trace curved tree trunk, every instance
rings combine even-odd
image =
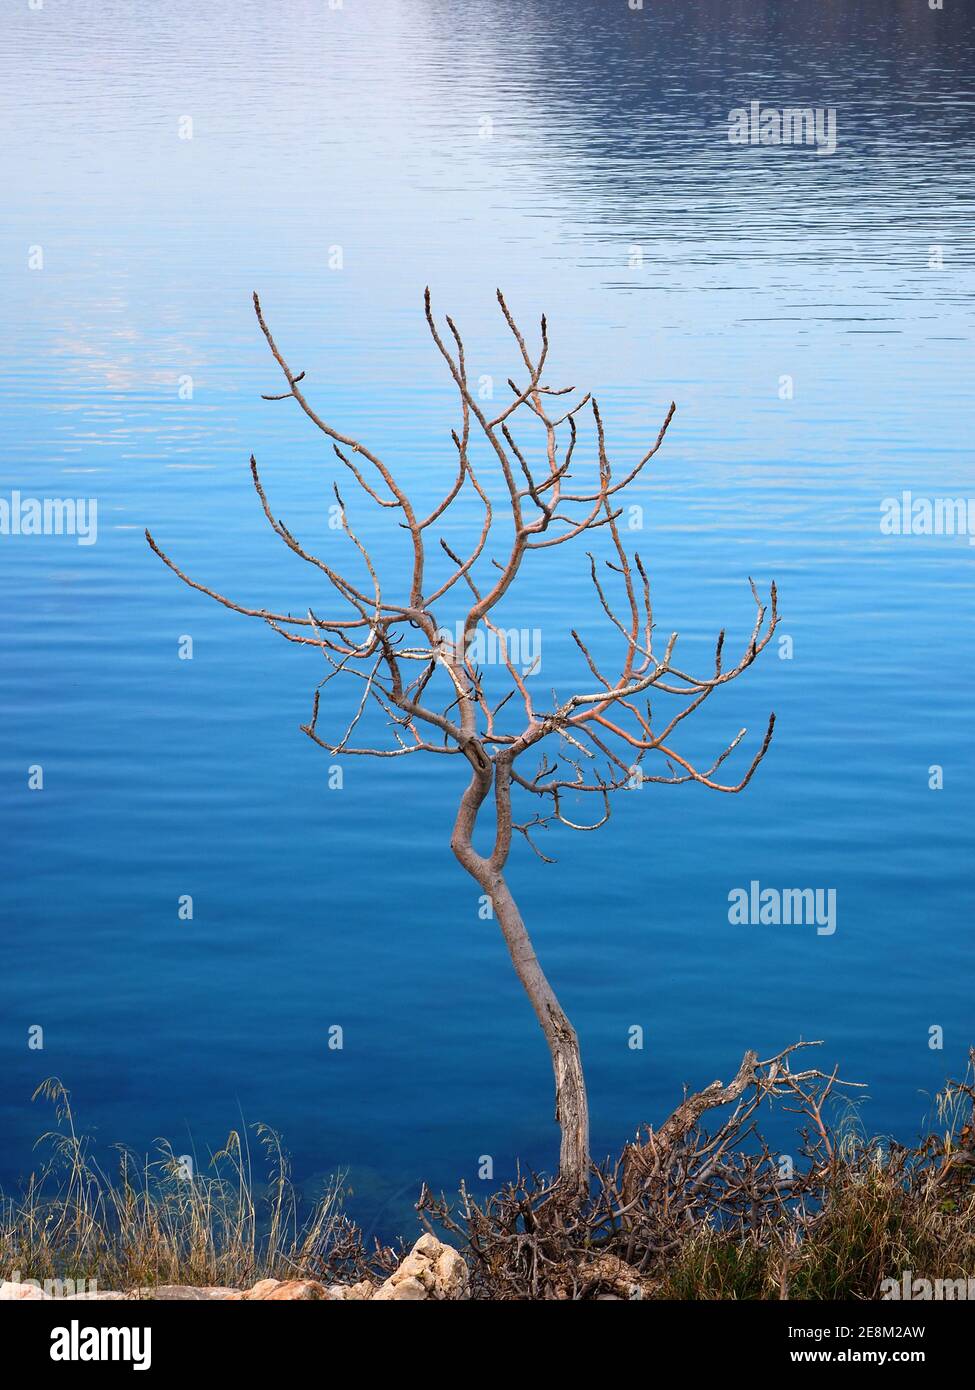
[[[466,751],[474,769],[474,776],[462,799],[450,846],[461,864],[489,896],[516,972],[532,1005],[550,1050],[555,1082],[555,1117],[561,1129],[559,1177],[566,1196],[583,1196],[588,1190],[590,1168],[588,1102],[577,1035],[542,969],[520,913],[501,870],[510,844],[510,797],[508,771],[502,764],[497,768],[498,837],[493,855],[486,859],[473,848],[471,837],[478,811],[494,779],[492,765],[477,746]]]
[[[491,894],[496,915],[516,972],[530,1000],[549,1047],[555,1079],[555,1117],[561,1129],[560,1176],[568,1193],[587,1191],[590,1164],[588,1102],[577,1035],[542,969],[519,911],[504,879],[499,875]]]

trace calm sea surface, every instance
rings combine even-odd
[[[0,1180],[7,1191],[37,1163],[31,1144],[52,1118],[29,1096],[45,1075],[59,1074],[106,1162],[113,1143],[213,1150],[242,1119],[280,1129],[304,1186],[346,1167],[364,1220],[395,1227],[421,1178],[453,1188],[492,1154],[496,1179],[557,1156],[548,1056],[497,932],[447,847],[462,767],[345,759],[343,789],[329,789],[329,758],[298,732],[321,672],[312,654],[185,588],[146,550],[145,525],[191,574],[252,606],[326,607],[315,573],[281,547],[260,515],[246,462],[256,452],[277,514],[320,550],[345,544],[326,523],[338,461],[293,403],[260,400],[282,387],[249,305],[256,288],[278,339],[325,417],[378,450],[422,501],[446,489],[457,402],[422,320],[423,286],[464,332],[472,371],[503,384],[518,365],[493,295],[500,284],[529,335],[549,315],[552,383],[596,390],[620,471],[651,440],[672,397],[679,409],[665,446],[636,489],[660,630],[680,630],[686,663],[706,666],[719,628],[740,645],[753,617],[747,579],[778,582],[791,660],[775,646],[686,733],[685,750],[703,759],[746,724],[749,749],[776,710],[774,748],[743,797],[647,786],[597,836],[548,831],[549,868],[518,845],[510,879],[585,1050],[597,1153],[608,1151],[696,1086],[727,1075],[750,1046],[768,1055],[798,1037],[824,1039],[823,1062],[867,1083],[866,1129],[910,1139],[975,1039],[972,875],[975,552],[967,538],[882,535],[882,499],[975,495],[972,443],[975,18],[963,3],[672,3],[386,0],[175,3],[9,0],[0,30],[3,166],[0,496],[96,498],[98,538],[0,536],[0,903]],[[543,633],[542,687],[586,685],[568,628],[597,632],[583,546],[541,554],[502,620]],[[836,108],[837,152],[729,145],[728,111],[751,103]],[[836,889],[837,928],[729,925],[728,892],[750,885]],[[352,488],[344,493],[392,592],[404,577],[402,541]],[[447,535],[465,546],[477,511],[463,502]]]

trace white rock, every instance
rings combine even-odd
[[[467,1295],[468,1273],[466,1263],[455,1249],[442,1243],[429,1233],[424,1233],[398,1268],[372,1296],[374,1301],[417,1301],[421,1299],[450,1300],[464,1299]]]
[[[378,1290],[371,1301],[426,1301],[432,1297],[425,1286],[416,1279],[411,1277],[400,1279],[396,1284],[389,1281]]]
[[[0,1301],[29,1300],[43,1300],[52,1299],[51,1295],[40,1288],[28,1283],[16,1283],[5,1281],[0,1284]]]

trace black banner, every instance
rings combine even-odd
[[[385,1315],[364,1315],[351,1305],[334,1315],[305,1303],[289,1308],[223,1309],[175,1302],[81,1302],[53,1300],[21,1303],[3,1312],[2,1330],[7,1355],[14,1354],[26,1373],[49,1366],[68,1378],[80,1370],[142,1374],[266,1372],[290,1376],[295,1365],[306,1359],[328,1364],[341,1344],[343,1365],[351,1355],[348,1337],[367,1336],[362,1355],[372,1372],[385,1358],[400,1365],[416,1351],[409,1333],[448,1337],[476,1325],[478,1367],[489,1364],[493,1345],[500,1366],[512,1367],[513,1347],[502,1337],[485,1338],[478,1318],[468,1325],[469,1308],[457,1305],[408,1315],[406,1324],[393,1323],[396,1339],[389,1338]],[[601,1343],[609,1356],[623,1350],[655,1356],[666,1343],[695,1375],[712,1370],[780,1370],[794,1366],[871,1365],[942,1370],[963,1362],[971,1347],[971,1317],[965,1303],[924,1301],[865,1303],[670,1303],[647,1300],[616,1321],[589,1324],[596,1337],[611,1329],[612,1343]],[[550,1312],[534,1306],[538,1354],[557,1362],[565,1337],[551,1340]],[[376,1316],[388,1337],[375,1340]],[[573,1347],[583,1330],[574,1324]]]

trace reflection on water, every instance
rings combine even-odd
[[[344,429],[368,439],[424,500],[443,491],[455,405],[421,318],[422,286],[461,324],[476,371],[502,384],[515,365],[492,294],[499,283],[526,324],[549,314],[554,378],[597,390],[616,458],[633,458],[676,398],[677,420],[641,492],[659,623],[702,654],[724,624],[741,641],[750,617],[746,576],[778,580],[793,659],[768,655],[694,733],[700,750],[777,710],[777,744],[743,798],[648,787],[601,834],[550,843],[558,868],[523,857],[512,875],[546,963],[584,1040],[598,1152],[695,1084],[726,1073],[747,1046],[773,1051],[798,1036],[827,1038],[826,1058],[871,1083],[867,1127],[912,1134],[944,1074],[959,1068],[972,1034],[969,863],[973,753],[967,731],[973,551],[964,538],[883,537],[879,504],[889,495],[966,496],[973,490],[968,415],[972,321],[973,28],[961,6],[701,4],[394,3],[150,5],[89,2],[10,10],[2,32],[5,210],[0,228],[7,307],[0,379],[6,428],[0,493],[97,499],[98,544],[80,549],[71,538],[1,537],[5,956],[0,1017],[4,1182],[28,1170],[31,1140],[48,1122],[26,1103],[38,1080],[56,1071],[101,1139],[147,1146],[160,1133],[214,1147],[242,1113],[283,1130],[302,1178],[350,1164],[371,1221],[420,1176],[450,1185],[492,1153],[497,1175],[554,1157],[547,1057],[503,952],[447,848],[457,771],[350,765],[341,794],[327,790],[327,760],[297,734],[318,675],[304,656],[179,586],[144,548],[146,523],[193,574],[248,601],[304,607],[322,598],[262,527],[245,466],[255,450],[280,513],[310,538],[326,533],[332,458],[296,411],[258,398],[280,388],[249,309],[253,288],[313,399]],[[589,613],[585,557],[564,548],[504,619],[543,632],[545,683],[576,678],[566,630]],[[727,893],[752,881],[837,890],[837,931],[730,926]],[[751,103],[837,109],[837,151],[729,145],[728,112]],[[361,518],[391,579],[400,573],[400,542]],[[27,767],[40,764],[44,791],[27,793]],[[644,1051],[626,1046],[631,1024],[646,1028]],[[33,1024],[45,1028],[42,1053],[24,1045]],[[191,925],[176,917],[183,894],[195,901]]]

